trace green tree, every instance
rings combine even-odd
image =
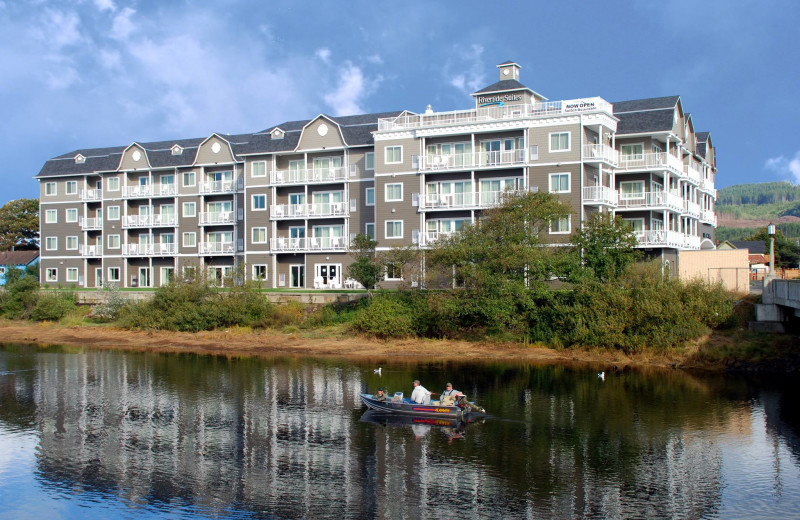
[[[775,266],[779,268],[781,267],[792,268],[797,267],[800,262],[800,246],[786,238],[780,229],[776,229],[775,242]],[[766,228],[762,228],[746,240],[753,240],[764,241],[767,255],[769,255],[770,249],[770,238]]]
[[[383,267],[376,255],[376,251],[377,241],[364,234],[357,234],[351,242],[349,248],[350,253],[356,260],[347,267],[347,273],[349,277],[354,279],[366,288],[370,297],[372,295],[371,290],[381,278]]]
[[[8,202],[0,208],[0,250],[10,250],[15,247],[19,249],[37,249],[39,233],[39,199],[16,199]]]
[[[611,279],[620,277],[625,268],[641,256],[641,252],[636,248],[637,241],[632,231],[632,227],[619,216],[614,217],[609,213],[595,213],[585,223],[583,229],[576,229],[572,235],[572,241],[575,245],[577,253],[581,256],[584,268],[591,271],[598,280],[605,282]]]

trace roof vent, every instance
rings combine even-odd
[[[274,139],[283,139],[285,134],[283,130],[279,128],[275,128],[271,133],[271,138]]]
[[[181,155],[183,152],[183,148],[180,146],[176,144],[171,148],[171,154],[174,155]]]
[[[77,164],[81,164],[85,163],[86,159],[86,157],[81,154],[77,154],[74,158],[75,163]]]

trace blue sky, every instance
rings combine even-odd
[[[499,79],[495,65],[509,59],[522,65],[521,82],[552,100],[596,96],[612,101],[679,94],[698,131],[710,131],[718,152],[717,186],[778,180],[800,181],[800,140],[795,125],[800,117],[800,43],[797,38],[800,4],[797,0],[698,0],[591,2],[362,1],[170,0],[0,0],[0,97],[5,155],[0,171],[5,189],[0,201],[39,195],[34,177],[47,159],[79,148],[124,145],[137,141],[209,136],[212,132],[241,133],[256,131],[287,120],[310,118],[320,113],[342,115],[403,109],[423,111],[428,103],[437,111],[471,108],[470,93]]]

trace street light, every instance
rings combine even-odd
[[[767,231],[770,238],[770,270],[766,281],[770,281],[776,278],[775,273],[775,267],[774,244],[774,239],[776,232],[776,226],[771,222],[767,227]]]

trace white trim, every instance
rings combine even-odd
[[[53,251],[58,249],[58,237],[56,236],[49,236],[45,237],[45,250],[49,251]],[[51,240],[52,242],[52,248],[51,245]]]
[[[552,173],[548,174],[548,193],[571,193],[571,172],[558,172],[556,173]],[[567,176],[568,184],[568,189],[564,190],[553,191],[552,188],[553,184],[552,180],[554,176],[563,176],[565,175]]]
[[[375,187],[373,186],[374,187],[369,187],[365,189],[365,200],[364,205],[368,207],[375,206]],[[372,203],[369,202],[369,194],[370,190],[372,193]]]
[[[191,201],[189,202],[182,202],[182,217],[187,218],[196,217],[197,214],[196,201]],[[187,206],[193,207],[191,213],[186,211]]]
[[[65,250],[78,250],[79,248],[79,241],[78,236],[66,236],[65,239]],[[70,239],[74,239],[74,247],[70,247]]]
[[[251,227],[251,244],[266,244],[268,241],[267,234],[268,236],[268,231],[267,227]],[[257,231],[263,231],[263,240],[257,240],[255,235]]]
[[[548,233],[552,235],[567,235],[571,233],[571,215],[567,214],[569,215],[558,217],[559,222],[562,218],[567,218],[567,231],[552,231],[552,221],[550,224],[548,229]]]
[[[121,217],[120,206],[118,205],[114,205],[116,206],[108,206],[107,209],[106,213],[106,217],[108,221],[119,221]],[[115,218],[112,214],[112,210],[116,210],[116,216]]]
[[[110,283],[117,282],[121,282],[121,276],[122,272],[120,267],[108,267],[107,272],[107,279],[106,281]],[[111,273],[116,271],[116,277],[113,277]]]
[[[551,153],[560,153],[567,152],[571,151],[571,146],[572,142],[571,135],[571,131],[560,131],[558,132],[553,132],[549,133],[548,138],[548,151]],[[566,133],[567,137],[567,148],[563,149],[553,149],[552,144],[552,137],[555,135],[561,135]]]
[[[384,164],[401,164],[403,161],[403,145],[391,145],[384,148]],[[393,150],[398,148],[400,152],[400,158],[396,161],[388,161],[388,154],[389,150]]]
[[[388,183],[384,185],[385,190],[384,191],[384,202],[403,202],[403,183],[401,182],[399,183]],[[388,186],[400,186],[400,193],[399,198],[395,198],[391,199],[388,198]]]
[[[46,209],[45,212],[45,224],[57,224],[58,222],[58,210],[56,209]],[[53,215],[52,219],[51,215]]]
[[[365,155],[365,171],[374,171],[375,169],[375,153],[374,151],[372,152],[366,152]],[[368,156],[372,156],[372,167],[370,168],[368,164],[367,158]]]
[[[121,188],[120,180],[120,176],[109,176],[105,181],[104,185],[106,186],[107,191],[112,192],[119,192]],[[112,187],[112,181],[116,181],[116,188]]]
[[[181,182],[182,187],[193,187],[197,186],[197,172],[193,170],[181,172]],[[186,176],[187,174],[192,176],[193,181],[190,185],[186,183]]]
[[[251,211],[267,211],[267,194],[263,193],[258,194],[251,194]],[[259,208],[256,207],[255,202],[256,198],[260,198],[263,197],[264,201],[263,207]]]
[[[120,249],[121,247],[121,235],[119,234],[111,234],[107,236],[107,246],[109,250],[113,250]],[[112,239],[116,239],[116,246],[112,246]]]
[[[66,282],[75,283],[79,282],[79,268],[75,267],[67,267],[66,269],[65,280]],[[71,279],[70,274],[72,271],[74,274],[74,279]]]
[[[182,247],[187,248],[193,247],[197,247],[197,232],[182,232]],[[191,236],[193,244],[187,244],[187,238]]]
[[[254,178],[261,178],[266,177],[268,176],[267,167],[267,163],[266,159],[261,161],[253,161],[251,164],[251,177]],[[254,169],[254,167],[258,164],[263,164],[264,169],[263,171],[263,175],[256,175]]]
[[[404,234],[404,220],[386,220],[385,223],[384,235],[386,240],[395,239],[402,239]],[[400,223],[400,235],[395,235],[389,236],[388,232],[389,224],[395,224]]]
[[[45,282],[58,282],[58,268],[46,268],[45,273]],[[51,278],[51,273],[53,273],[53,275]]]
[[[48,181],[50,182],[45,182],[45,196],[57,196],[58,194],[58,185],[56,181]],[[48,193],[48,189],[49,187],[53,187],[52,193]]]
[[[79,220],[79,213],[78,208],[66,208],[65,211],[65,223],[77,223]],[[74,219],[70,219],[69,214],[70,216],[70,212],[74,212]]]

